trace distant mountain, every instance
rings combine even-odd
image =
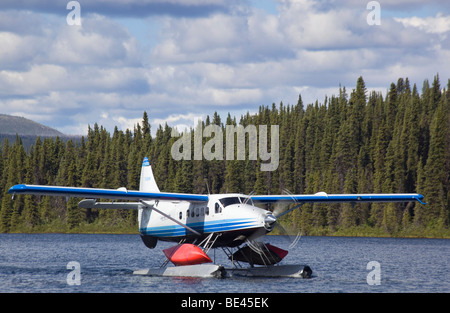
[[[48,137],[65,137],[64,134],[52,128],[22,117],[0,114],[0,135],[7,135],[9,136],[18,134],[20,136],[30,136],[37,137],[35,136]]]
[[[45,138],[46,137],[54,138],[58,137],[62,140],[66,142],[71,139],[75,143],[79,143],[81,140],[81,136],[66,135],[54,129],[31,120],[22,117],[0,114],[0,147],[4,143],[7,138],[9,144],[13,144],[16,140],[16,134],[20,137],[25,150],[28,151],[31,146],[35,144],[37,137]]]

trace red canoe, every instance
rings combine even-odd
[[[177,266],[186,265],[192,265],[206,263],[211,263],[212,261],[206,253],[202,249],[195,245],[191,244],[180,244],[182,245],[177,245],[167,249],[164,249],[163,251],[165,255],[173,264]]]

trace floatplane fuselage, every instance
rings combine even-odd
[[[238,246],[245,242],[247,238],[255,238],[271,231],[276,221],[276,217],[270,211],[262,209],[254,205],[251,198],[242,194],[214,194],[208,196],[208,201],[200,203],[191,203],[183,201],[167,202],[158,201],[146,202],[154,209],[150,210],[143,208],[139,209],[139,231],[145,243],[151,248],[152,243],[156,244],[156,240],[179,242],[184,238],[188,242],[200,242],[212,233],[219,235],[213,247],[219,247],[223,246],[234,247]],[[165,212],[168,216],[155,213],[154,208]],[[177,224],[173,219],[184,225]]]

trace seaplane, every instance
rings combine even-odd
[[[7,193],[14,195],[24,194],[84,198],[79,204],[79,208],[110,209],[125,209],[138,210],[138,221],[140,237],[147,248],[154,249],[159,241],[174,242],[174,246],[163,250],[165,258],[160,267],[133,271],[137,275],[192,277],[266,276],[273,277],[297,277],[310,278],[313,270],[306,264],[279,264],[289,251],[264,242],[265,235],[273,231],[277,225],[277,219],[299,208],[306,203],[343,203],[380,202],[404,202],[417,201],[423,204],[423,194],[328,194],[324,192],[309,194],[247,195],[237,193],[227,194],[192,194],[161,192],[157,186],[149,159],[145,156],[142,165],[139,191],[129,190],[123,187],[116,189],[107,189],[19,184],[11,187]],[[222,249],[233,265],[229,268],[215,264],[208,254],[210,249]],[[287,204],[290,208],[279,211],[267,209],[267,204],[280,204]],[[298,235],[292,243],[298,242]]]

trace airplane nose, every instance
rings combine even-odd
[[[265,217],[264,219],[265,225],[268,230],[271,230],[276,222],[277,220],[277,219],[272,213],[268,213]]]

